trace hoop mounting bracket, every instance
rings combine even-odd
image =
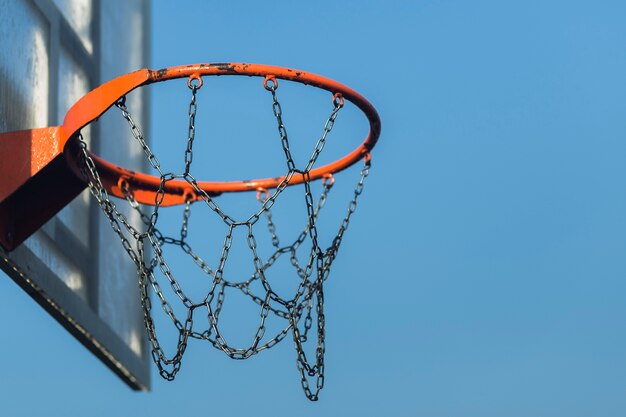
[[[86,187],[86,183],[80,180],[71,169],[63,152],[64,144],[62,127],[52,127],[18,131],[0,134],[0,171],[0,241],[0,245],[6,250],[10,251],[14,249],[70,202]]]

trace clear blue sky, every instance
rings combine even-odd
[[[249,416],[618,416],[626,414],[626,3],[617,1],[432,1],[256,2],[153,2],[152,68],[198,62],[240,61],[283,65],[321,73],[356,88],[378,108],[383,122],[382,139],[373,154],[373,169],[357,213],[327,286],[327,378],[319,403],[309,403],[300,392],[291,342],[244,362],[234,362],[212,349],[191,348],[176,382],[166,383],[154,372],[152,393],[132,392],[7,279],[0,282],[0,311],[3,330],[0,414],[10,416],[167,416],[187,414]],[[248,144],[268,138],[237,136],[251,131],[244,111],[228,116],[219,112],[245,107],[236,101],[254,82],[220,91],[219,79],[204,84],[200,106],[221,116],[209,123],[228,126],[211,137],[224,148],[206,155],[213,173],[230,178],[252,176],[264,167]],[[347,111],[337,122],[340,133],[358,143],[365,126]],[[168,131],[161,95],[154,93],[152,133]],[[285,112],[295,112],[308,95],[290,97],[285,90]],[[175,152],[164,138],[156,148],[164,155]],[[228,104],[215,104],[219,93],[232,90]],[[337,195],[337,210],[344,210],[348,196]],[[304,116],[287,125],[297,131]],[[324,122],[313,120],[318,132]]]

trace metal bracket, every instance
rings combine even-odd
[[[19,131],[0,134],[0,245],[7,251],[13,250],[70,202],[86,187],[86,183],[80,180],[72,170],[62,151],[66,141],[63,140],[62,127],[52,127]]]

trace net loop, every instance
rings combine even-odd
[[[203,81],[200,75],[198,74],[192,74],[188,79],[187,84],[188,88],[192,90],[197,90],[201,89],[203,85]]]
[[[329,188],[329,189],[334,185],[335,181],[333,174],[328,173],[323,176],[323,184],[325,188]]]
[[[118,107],[125,107],[126,103],[126,95],[124,95],[114,104]]]
[[[197,196],[195,192],[192,188],[187,188],[183,193],[183,198],[186,203],[195,201],[196,199],[197,201]]]
[[[122,176],[122,177],[119,178],[118,183],[117,185],[125,196],[127,196],[131,194],[128,178]]]
[[[263,82],[264,88],[269,91],[275,91],[278,87],[278,83],[274,75],[266,75]]]
[[[270,194],[268,190],[264,188],[260,187],[258,188],[257,189],[256,198],[259,202],[263,204],[264,203],[270,198]]]
[[[344,105],[344,99],[342,94],[340,93],[335,93],[333,96],[333,103],[335,107],[342,108]]]

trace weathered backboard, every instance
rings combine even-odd
[[[148,66],[148,40],[149,1],[143,0],[0,0],[0,132],[60,125],[66,112],[82,95],[111,78]],[[139,300],[135,268],[125,254],[119,241],[88,192],[84,191],[80,196],[14,251],[7,253],[0,248],[0,279],[11,278],[107,366],[134,389],[148,390],[150,386],[149,357]],[[91,149],[104,157],[138,170],[144,169],[144,158],[130,149],[129,130],[104,118],[84,132]],[[147,126],[147,92],[137,92],[131,99],[135,113],[145,130]]]

